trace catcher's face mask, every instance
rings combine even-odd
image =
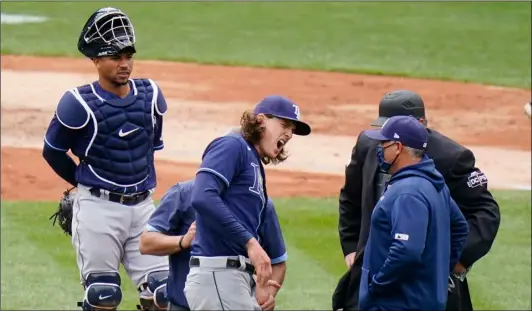
[[[104,48],[97,56],[102,56],[111,55],[119,52],[124,49],[129,47],[134,49],[134,45],[136,40],[134,28],[128,16],[117,8],[101,8],[96,14],[92,23],[88,25],[87,29],[83,37],[86,44],[90,44],[94,43],[99,45],[103,44],[113,48],[114,52]]]

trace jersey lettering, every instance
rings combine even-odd
[[[265,198],[263,186],[263,178],[261,172],[260,166],[259,165],[255,163],[251,163],[254,173],[254,181],[253,186],[249,187],[249,191],[250,191],[256,194],[261,198],[263,206],[265,203]]]
[[[261,180],[262,180],[261,176],[260,167],[255,163],[251,163],[252,168],[253,166],[254,176],[254,181],[253,186],[249,187],[249,190],[252,192],[257,194],[262,197],[262,190],[261,192],[262,185]]]
[[[263,186],[263,180],[260,167],[259,165],[255,163],[251,163],[252,168],[253,166],[254,176],[254,181],[253,186],[249,187],[249,190],[254,193],[258,195],[261,199],[262,205],[261,210],[259,214],[259,221],[256,229],[255,230],[257,233],[262,223],[262,216],[265,205],[265,198]],[[258,234],[257,238],[260,243],[261,239],[262,238]]]

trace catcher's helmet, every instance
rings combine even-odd
[[[133,25],[127,15],[120,10],[115,8],[108,7],[100,9],[92,14],[84,25],[78,40],[78,50],[87,57],[91,58],[114,55],[127,48],[135,54],[135,34]]]
[[[385,95],[381,100],[379,106],[379,116],[376,120],[372,122],[371,126],[382,126],[387,119],[394,116],[401,115],[412,116],[416,118],[416,119],[425,118],[424,122],[426,126],[425,110],[424,103],[420,95],[412,91],[406,90],[396,90]]]

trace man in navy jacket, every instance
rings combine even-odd
[[[433,161],[424,154],[428,138],[427,130],[412,116],[396,116],[387,120],[381,129],[364,132],[368,138],[380,141],[377,151],[379,167],[392,175],[372,214],[370,231],[363,262],[359,294],[359,306],[361,310],[445,310],[446,305],[449,275],[459,258],[466,240],[469,228],[465,218],[452,198],[442,176],[436,169]]]

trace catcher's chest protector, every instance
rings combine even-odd
[[[102,180],[109,180],[121,185],[135,184],[147,178],[149,174],[150,165],[153,161],[153,143],[155,122],[153,102],[154,96],[154,88],[148,79],[135,79],[136,94],[117,100],[103,101],[94,91],[90,84],[78,88],[80,95],[92,112],[91,119],[95,129],[93,143],[89,144],[87,156],[85,162],[94,173]]]

